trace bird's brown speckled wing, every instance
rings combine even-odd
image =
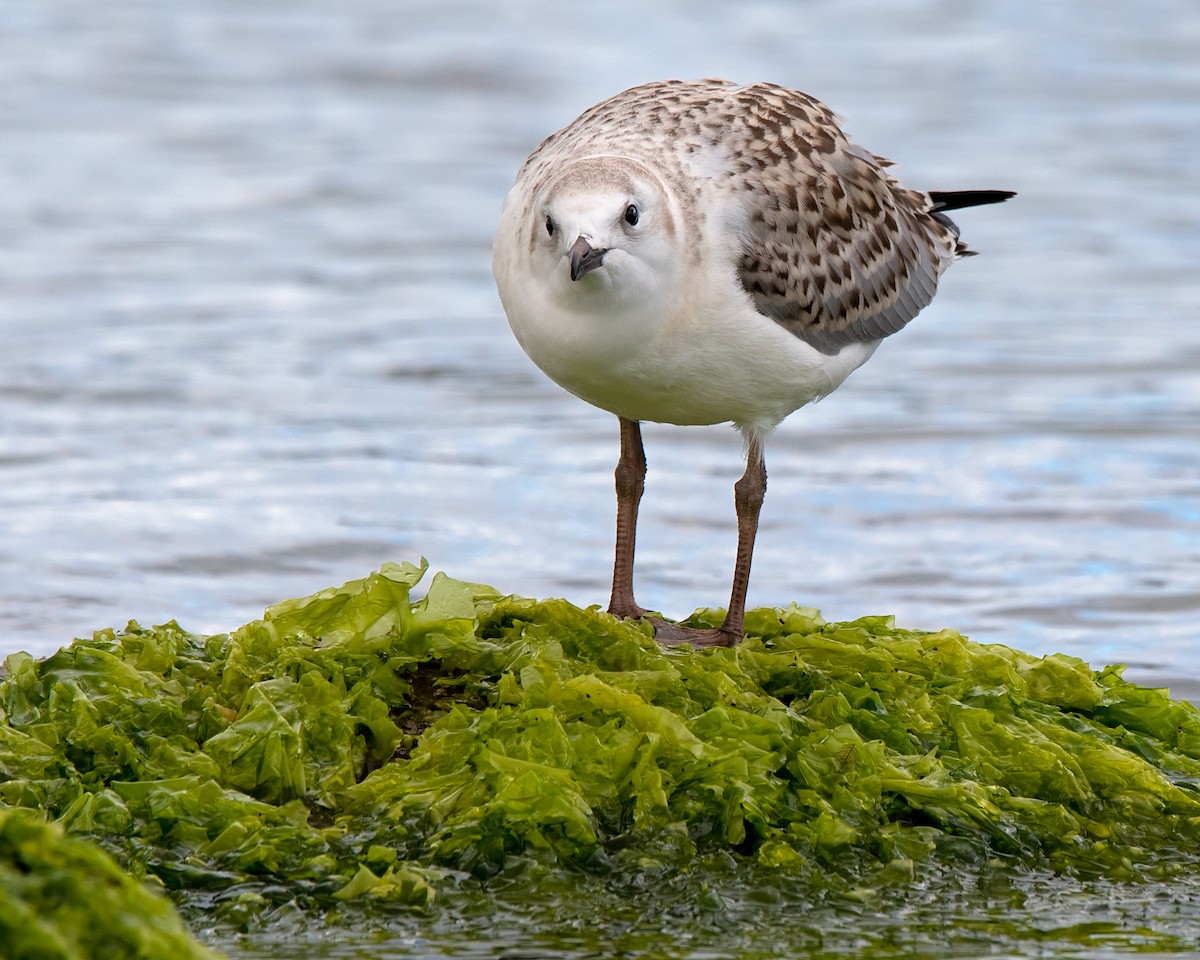
[[[835,353],[848,342],[878,340],[899,330],[932,300],[939,276],[951,260],[968,252],[958,241],[956,227],[944,216],[933,216],[930,195],[903,188],[885,169],[889,162],[849,143],[826,106],[796,91],[759,83],[730,94],[730,134],[723,142],[739,175],[730,182],[745,210],[744,245],[737,274],[758,310],[823,352]]]

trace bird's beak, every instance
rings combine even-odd
[[[576,281],[589,272],[602,264],[604,255],[607,253],[607,249],[594,247],[581,235],[572,245],[568,251],[570,259],[570,274],[572,281]]]

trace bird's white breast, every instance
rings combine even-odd
[[[524,205],[510,197],[496,237],[494,268],[503,305],[516,338],[535,364],[562,387],[596,406],[629,419],[690,425],[729,422],[767,432],[793,411],[832,392],[873,353],[877,342],[848,344],[835,355],[821,353],[757,311],[736,277],[730,251],[717,242],[688,266],[657,284],[642,285],[636,298],[614,288],[603,267],[574,284],[563,269],[541,272],[523,242],[516,211]]]

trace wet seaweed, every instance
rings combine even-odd
[[[278,605],[230,635],[198,636],[170,624],[102,631],[41,660],[14,654],[0,683],[0,811],[28,810],[104,847],[133,875],[159,881],[190,910],[242,928],[264,923],[283,910],[328,920],[374,906],[429,915],[435,898],[533,888],[549,903],[587,886],[601,898],[681,884],[691,897],[737,878],[764,897],[774,887],[810,907],[945,883],[959,871],[1072,878],[1077,883],[1173,882],[1196,873],[1200,852],[1200,716],[1191,705],[1066,656],[1033,657],[1002,646],[975,644],[953,631],[905,631],[883,616],[835,624],[800,606],[751,611],[744,644],[731,649],[662,649],[645,627],[558,600],[532,601],[437,574],[423,597],[413,599],[425,565],[391,564],[363,579]],[[699,611],[692,622],[717,623],[720,611]]]

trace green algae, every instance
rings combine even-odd
[[[843,922],[863,905],[937,893],[946,904],[967,902],[980,883],[1020,890],[1068,878],[1076,885],[1155,880],[1161,890],[1186,889],[1200,862],[1200,714],[1192,706],[1065,656],[1034,657],[953,634],[902,630],[884,616],[830,624],[808,607],[751,611],[744,644],[728,650],[661,649],[646,628],[555,600],[534,602],[437,575],[422,599],[411,599],[425,566],[391,564],[366,578],[277,606],[232,634],[202,637],[173,625],[100,632],[41,661],[15,654],[0,685],[0,809],[26,808],[100,844],[132,873],[173,890],[191,917],[235,929],[307,929],[308,922],[404,914],[435,926],[484,894],[493,915],[538,916],[524,896],[560,917],[602,909],[615,916],[631,896],[649,897],[651,913],[685,908],[693,929],[707,901],[720,916],[800,906],[815,924],[823,906]],[[1178,938],[1134,929],[1147,945],[1172,950]],[[719,613],[705,610],[693,622],[716,623]]]
[[[192,940],[169,901],[126,875],[109,856],[85,841],[65,835],[61,827],[40,822],[25,812],[0,809],[0,955],[15,960],[77,960],[103,956],[133,960],[160,960],[167,957],[183,960],[216,960],[217,955]]]

